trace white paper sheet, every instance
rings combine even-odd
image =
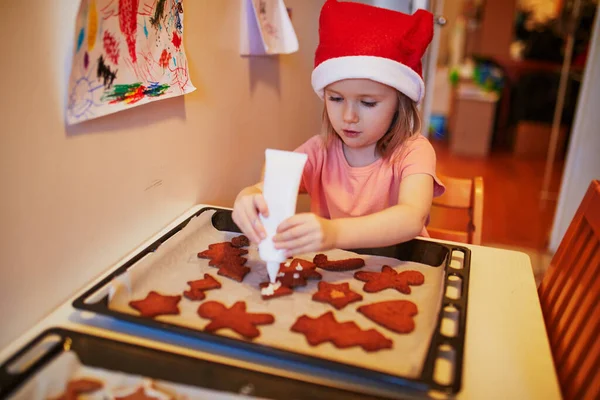
[[[189,70],[183,44],[183,0],[81,0],[76,25],[66,113],[67,124],[73,124],[130,108],[153,101],[186,94],[195,90],[189,76]]]
[[[297,51],[299,47],[298,40],[286,7],[283,0],[241,0],[242,9],[240,33],[240,54],[245,55],[258,55],[289,54]]]
[[[354,257],[361,257],[365,259],[364,271],[380,271],[383,265],[390,265],[395,271],[418,270],[425,276],[425,283],[420,286],[413,286],[411,295],[406,295],[389,288],[378,293],[367,293],[362,290],[364,283],[353,278],[354,271],[332,272],[316,268],[323,276],[323,281],[335,283],[348,282],[351,289],[363,296],[363,301],[351,303],[340,311],[328,304],[313,301],[312,296],[317,290],[318,281],[309,279],[307,286],[295,288],[292,295],[266,300],[261,299],[259,284],[268,280],[265,264],[259,258],[256,246],[250,246],[247,265],[252,269],[242,283],[217,275],[218,269],[208,265],[208,259],[198,259],[197,253],[208,248],[209,244],[229,240],[238,234],[217,231],[211,224],[212,211],[208,211],[195,218],[179,233],[173,245],[159,247],[157,251],[131,267],[128,272],[132,285],[115,284],[112,298],[109,303],[110,309],[134,315],[140,314],[128,305],[129,301],[145,298],[149,291],[153,290],[165,295],[180,295],[189,288],[186,281],[201,279],[206,272],[221,282],[222,288],[206,291],[206,300],[217,300],[229,307],[237,301],[246,301],[248,312],[274,314],[275,324],[259,326],[261,334],[254,342],[294,352],[320,357],[405,377],[419,377],[428,348],[431,336],[436,326],[443,286],[444,269],[411,262],[404,262],[389,258],[359,255],[341,250],[324,252],[331,260]],[[304,335],[289,330],[297,318],[304,314],[314,318],[328,311],[333,311],[338,322],[355,321],[362,330],[373,328],[394,342],[393,348],[369,353],[358,347],[339,349],[329,342],[313,347],[308,344]],[[412,300],[418,307],[419,312],[415,319],[416,328],[411,334],[397,334],[377,324],[356,311],[359,306],[394,299]],[[198,317],[197,310],[202,302],[189,300],[183,297],[179,304],[180,315],[158,316],[157,320],[201,330],[211,321]],[[222,329],[217,334],[245,340],[229,329]],[[305,254],[297,257],[312,261],[313,254]]]

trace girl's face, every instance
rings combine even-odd
[[[365,154],[375,154],[375,148],[377,143],[389,129],[393,118],[399,107],[397,91],[392,87],[367,79],[345,79],[331,84],[325,88],[325,100],[327,112],[332,126],[344,143],[346,150],[365,152]]]

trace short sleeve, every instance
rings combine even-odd
[[[299,190],[300,193],[306,193],[310,194],[315,176],[318,172],[318,167],[322,162],[324,148],[322,139],[319,135],[315,135],[300,146],[294,150],[294,152],[305,153],[308,157],[304,168]]]
[[[401,179],[414,174],[428,174],[432,176],[434,180],[434,197],[440,196],[444,193],[445,189],[443,184],[436,175],[436,155],[432,145],[424,136],[420,135],[414,139],[409,139],[406,144],[400,161],[399,172]]]

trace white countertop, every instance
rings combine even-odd
[[[561,395],[553,363],[529,257],[525,253],[480,246],[459,244],[471,248],[471,264],[462,389],[456,399],[560,399]],[[253,369],[273,372],[272,367],[261,366],[206,353],[205,345],[194,339],[170,333],[166,333],[109,318],[75,310],[71,305],[72,301],[103,278],[107,273],[118,268],[135,254],[206,205],[199,205],[191,209],[126,257],[80,291],[20,337],[0,352],[0,364],[44,330],[53,327],[61,327],[81,332],[194,357],[202,357]],[[278,370],[279,375],[295,376]]]

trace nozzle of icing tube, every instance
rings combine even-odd
[[[269,261],[268,263],[267,261],[267,270],[269,277],[270,283],[275,283],[279,269],[280,263],[278,262]]]

